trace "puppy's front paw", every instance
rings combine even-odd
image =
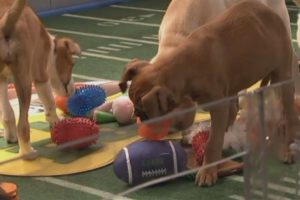
[[[211,167],[203,170],[199,170],[196,176],[195,183],[199,186],[211,186],[215,184],[218,178],[217,173],[217,167]]]
[[[28,147],[24,148],[26,147],[20,147],[19,155],[22,156],[24,156],[22,157],[26,160],[33,160],[37,158],[38,156],[37,152],[33,147],[29,146]]]
[[[54,114],[46,114],[46,121],[48,121],[50,125],[51,126],[52,126],[56,123],[60,121],[60,119],[56,113],[52,113]]]

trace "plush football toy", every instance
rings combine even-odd
[[[171,141],[139,141],[131,144],[121,150],[113,164],[114,171],[117,177],[129,184],[134,185],[142,183],[150,180],[169,175],[183,171],[187,168],[187,156],[185,150],[181,147],[179,143]]]
[[[95,143],[96,143],[97,140],[99,136],[99,129],[95,122],[86,118],[77,117],[75,118],[67,118],[57,122],[51,130],[51,138],[54,143],[60,145],[60,144],[64,144],[70,142],[74,142],[78,141],[79,142],[69,147],[69,149],[81,149],[86,148]],[[80,141],[79,143],[80,140],[85,140],[81,142]]]

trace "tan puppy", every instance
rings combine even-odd
[[[26,4],[26,0],[16,0],[14,1],[0,0],[0,81],[0,108],[2,121],[4,125],[4,134],[7,142],[17,142],[17,137],[20,148],[20,153],[23,155],[34,151],[30,144],[30,139],[28,117],[28,110],[30,104],[32,81],[34,84],[40,99],[45,107],[46,118],[51,124],[58,121],[59,119],[56,113],[56,108],[50,85],[51,84],[58,95],[71,95],[74,90],[73,82],[71,75],[74,62],[71,55],[80,53],[80,48],[78,44],[67,38],[54,38],[49,34],[33,11]],[[13,77],[20,106],[20,114],[17,128],[15,118],[11,105],[9,103],[7,91],[7,79],[12,76]]]
[[[154,118],[169,113],[178,108],[192,106],[194,101],[201,104],[221,99],[225,97],[236,95],[240,91],[249,87],[259,80],[269,75],[272,83],[283,81],[291,78],[294,55],[289,33],[280,17],[268,7],[256,1],[248,0],[235,5],[211,21],[192,32],[175,50],[157,59],[151,64],[144,62],[135,61],[126,67],[119,87],[125,92],[128,80],[133,80],[129,89],[129,95],[134,104],[136,115],[143,119]],[[212,107],[209,111],[211,116],[212,128],[209,140],[206,149],[204,160],[205,165],[221,159],[222,146],[225,132],[235,115],[234,106],[229,103],[224,103],[221,105]],[[286,140],[280,152],[282,161],[289,163],[293,162],[293,156],[288,146],[294,139],[296,128],[299,123],[293,102],[294,87],[290,85],[282,88],[284,112],[288,123],[287,128]],[[198,173],[197,179],[198,185],[213,185],[217,179],[217,167],[212,167]],[[193,118],[189,117],[184,123],[185,127],[193,123]]]
[[[151,62],[154,62],[158,57],[168,53],[173,50],[196,28],[208,22],[228,8],[242,0],[216,0],[212,1],[206,0],[172,0],[169,5],[163,18],[159,31],[159,47],[156,55],[152,58]],[[285,0],[258,0],[274,10],[281,17],[284,22],[286,27],[290,34],[291,34],[290,18],[286,7]]]

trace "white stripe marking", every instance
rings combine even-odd
[[[292,23],[291,21],[290,25],[293,26],[297,26],[297,23]]]
[[[109,44],[109,46],[120,48],[122,48],[129,49],[133,47],[123,45],[113,44]]]
[[[133,180],[132,167],[130,162],[130,158],[128,150],[125,146],[123,149],[125,154],[127,167],[128,173],[128,183],[131,184],[132,184]]]
[[[245,200],[245,198],[241,196],[237,195],[232,195],[228,197],[228,198],[236,200]]]
[[[96,81],[101,81],[106,79],[103,79],[95,77],[88,76],[76,74],[72,74],[72,77],[85,80]]]
[[[121,42],[119,43],[128,45],[137,46],[141,46],[143,45],[139,43],[127,42]]]
[[[119,51],[121,50],[116,48],[104,47],[101,46],[96,48],[101,49],[112,51]]]
[[[292,188],[280,185],[273,183],[268,183],[268,188],[276,191],[290,194],[295,195],[297,191],[295,188]],[[229,178],[229,179],[240,182],[244,182],[244,180],[242,176],[231,176],[227,178]],[[298,193],[297,195],[299,195]]]
[[[104,51],[95,49],[87,49],[87,51],[89,51],[99,53],[108,54],[109,52],[108,51]]]
[[[296,6],[288,6],[287,9],[288,7],[288,11],[299,11],[299,8]]]
[[[172,142],[170,141],[169,140],[169,144],[172,150],[173,159],[174,171],[175,174],[178,173],[178,165],[177,167],[178,164],[176,151],[174,146]]]
[[[49,31],[61,33],[65,33],[69,34],[85,36],[90,37],[100,38],[109,39],[122,40],[132,42],[138,42],[146,44],[158,45],[158,42],[143,40],[136,39],[123,37],[113,36],[97,34],[74,31],[59,29],[52,28],[48,28]]]
[[[276,195],[268,193],[267,198],[267,199],[274,200],[291,200],[291,199],[278,195]],[[252,191],[254,195],[262,197],[264,197],[264,195],[262,191],[256,190],[254,190]]]
[[[128,6],[116,5],[112,5],[109,7],[124,9],[138,10],[141,11],[149,11],[154,12],[165,13],[165,10],[151,9],[147,8],[135,7]]]
[[[127,62],[131,61],[131,59],[125,58],[116,57],[112,56],[103,55],[94,53],[90,53],[90,52],[83,51],[81,54],[85,56],[99,58],[111,60],[121,61],[122,62]]]
[[[159,38],[148,36],[144,36],[141,38],[146,39],[157,40]]]
[[[86,193],[92,195],[104,198],[105,199],[116,199],[116,198],[120,200],[130,200],[130,198],[122,197],[121,196],[115,197],[117,196],[113,194],[105,191],[100,190],[90,187],[85,186],[58,179],[49,177],[41,177],[39,178],[33,178],[36,180],[49,183],[52,184],[57,185],[64,188],[68,188],[74,190]]]
[[[79,15],[69,14],[65,14],[62,16],[67,17],[68,17],[80,19],[84,19],[98,21],[102,21],[118,23],[128,24],[135,25],[147,26],[154,27],[158,27],[161,25],[159,24],[154,24],[139,22],[134,22],[122,20],[118,20],[103,18],[94,17]]]
[[[86,59],[86,57],[74,55],[72,57],[76,59],[82,59],[80,60]]]
[[[287,183],[289,183],[294,184],[300,184],[300,182],[298,179],[298,183],[297,182],[297,180],[293,178],[288,177],[284,177],[282,180]]]

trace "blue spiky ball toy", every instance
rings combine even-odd
[[[87,115],[91,110],[101,105],[105,102],[106,98],[106,94],[103,88],[97,85],[85,85],[75,90],[75,94],[71,97],[69,98],[68,103],[68,109],[71,115],[74,116],[79,117],[83,117]]]

